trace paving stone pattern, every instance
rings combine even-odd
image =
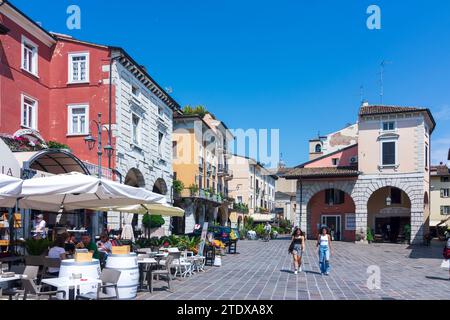
[[[435,300],[450,299],[450,284],[448,271],[440,269],[442,246],[438,244],[428,247],[410,247],[398,244],[375,244],[369,245],[338,242],[334,243],[334,253],[331,259],[331,273],[328,277],[319,273],[317,249],[314,241],[308,241],[303,263],[304,272],[295,275],[292,271],[292,258],[287,252],[290,241],[287,237],[267,242],[259,241],[238,241],[238,254],[222,257],[222,267],[208,267],[205,273],[201,273],[185,279],[173,281],[173,293],[166,291],[163,282],[154,283],[156,288],[153,294],[142,292],[137,296],[139,300],[290,300],[416,300],[431,299]],[[381,273],[381,290],[370,290],[367,286],[368,273],[367,268],[372,265],[379,266]]]

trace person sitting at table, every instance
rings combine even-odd
[[[84,234],[83,236],[82,234],[81,242],[77,244],[76,248],[79,249],[86,249],[90,252],[93,253],[93,258],[95,259],[99,259],[99,252],[97,246],[91,239],[90,235],[88,234]]]
[[[75,235],[71,234],[67,234],[67,239],[65,243],[65,248],[66,252],[67,252],[73,255],[75,253],[76,245]]]
[[[67,259],[66,255],[66,251],[64,247],[67,237],[67,235],[63,234],[57,236],[53,244],[53,245],[49,251],[48,256],[50,258],[63,260]],[[49,267],[47,273],[53,276],[54,276],[58,277],[59,273],[59,268],[57,268]]]
[[[100,241],[97,242],[98,249],[100,252],[104,252],[107,255],[111,253],[112,251],[112,244],[107,234],[106,233],[102,233],[100,237]]]

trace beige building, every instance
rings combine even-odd
[[[441,225],[450,226],[450,173],[449,169],[446,165],[442,164],[440,165],[431,167],[431,175],[430,198],[430,208],[431,212],[430,219],[430,227],[435,227],[442,222],[447,221]]]
[[[174,195],[175,205],[185,209],[185,216],[181,218],[174,218],[172,222],[172,232],[178,234],[193,233],[195,225],[201,225],[206,222],[224,225],[228,223],[229,216],[228,209],[233,202],[229,195],[228,181],[233,177],[228,165],[228,159],[231,155],[228,151],[228,142],[234,138],[224,123],[214,118],[211,114],[208,113],[202,117],[196,114],[186,115],[178,114],[174,116],[173,149],[174,158],[173,163],[174,180],[181,181],[185,187],[181,193]]]
[[[229,165],[233,173],[233,178],[229,183],[230,196],[235,199],[236,204],[244,204],[248,209],[248,213],[257,221],[261,218],[265,218],[265,220],[273,220],[275,211],[275,183],[278,178],[271,171],[267,169],[260,163],[253,159],[238,155],[234,155],[230,158]],[[264,217],[258,214],[263,214],[270,215],[270,217]]]
[[[363,104],[359,110],[358,124],[345,129],[346,133],[327,135],[322,142],[322,155],[312,155],[310,161],[293,168],[283,175],[286,179],[297,180],[297,216],[296,223],[312,238],[322,224],[332,226],[339,238],[350,241],[354,239],[358,241],[366,239],[368,228],[377,238],[393,242],[404,241],[407,237],[414,243],[421,243],[429,230],[430,211],[429,207],[430,181],[430,138],[436,124],[429,109],[413,107],[385,106]],[[329,146],[335,137],[339,137],[335,144],[340,145],[339,149],[330,152]],[[352,131],[357,128],[357,136],[355,141]]]

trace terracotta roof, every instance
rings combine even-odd
[[[426,108],[418,107],[407,106],[383,105],[363,105],[360,109],[359,114],[360,116],[373,115],[392,114],[399,113],[422,112],[426,112],[429,117],[433,125],[432,132],[436,125],[436,123],[430,109]]]
[[[411,107],[392,106],[384,105],[370,105],[368,106],[361,106],[359,114],[362,115],[367,115],[386,114],[393,113],[412,112],[416,112],[427,111],[427,108]]]
[[[449,176],[450,174],[450,169],[445,165],[441,165],[437,166],[431,166],[431,175],[436,176]]]
[[[295,168],[291,169],[281,176],[289,179],[310,178],[333,177],[354,177],[360,174],[356,167],[325,167],[321,168]]]

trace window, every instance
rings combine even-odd
[[[139,88],[136,86],[132,85],[131,90],[132,90],[132,94],[136,97],[138,97],[139,93]]]
[[[37,75],[38,71],[38,46],[28,39],[26,37],[22,36],[22,68],[26,71],[35,75]]]
[[[26,96],[22,95],[21,125],[28,128],[37,130],[37,108],[38,104],[36,100],[33,99]]]
[[[338,166],[339,164],[339,158],[333,158],[332,161],[332,165],[334,166]]]
[[[177,148],[177,141],[173,141],[172,143],[173,153],[173,157],[176,159],[178,157]]]
[[[450,206],[441,206],[441,215],[450,215]]]
[[[203,176],[200,175],[198,178],[199,181],[198,182],[199,189],[203,189]]]
[[[238,203],[242,203],[242,200],[243,202],[242,196],[237,196],[237,201]]]
[[[396,165],[396,142],[394,141],[391,141],[387,142],[382,142],[382,165]]]
[[[69,122],[68,127],[68,135],[83,135],[88,134],[88,122],[89,124],[88,115],[88,105],[70,105],[68,111],[69,114],[68,117]]]
[[[446,188],[448,189],[441,189],[441,198],[449,198],[450,196],[450,189]]]
[[[356,230],[356,215],[354,214],[347,214],[345,217],[345,230],[353,231]]]
[[[160,131],[158,134],[158,152],[160,156],[161,156],[163,152],[162,147],[163,140],[164,136],[164,133]]]
[[[428,168],[429,156],[429,148],[427,143],[425,143],[425,168]]]
[[[329,189],[325,190],[325,203],[328,205],[336,205],[343,204],[345,200],[345,194],[343,191],[334,189]]]
[[[254,196],[250,195],[250,202],[249,200],[250,204],[250,208],[253,209],[253,197]]]
[[[449,177],[441,177],[441,182],[449,182]]]
[[[89,53],[70,53],[69,56],[69,83],[82,83],[89,82]]]
[[[158,115],[160,119],[163,119],[164,111],[162,107],[160,106],[158,106]]]
[[[315,152],[317,153],[321,153],[322,151],[322,146],[319,144],[318,143],[315,147]]]
[[[383,122],[382,126],[382,130],[385,131],[394,131],[395,129],[395,122],[391,121],[387,122]]]
[[[139,146],[141,142],[141,118],[137,115],[133,113],[132,116],[132,140],[134,144]]]
[[[390,191],[391,203],[394,204],[401,204],[402,202],[402,191],[400,189],[396,188],[391,188]]]

